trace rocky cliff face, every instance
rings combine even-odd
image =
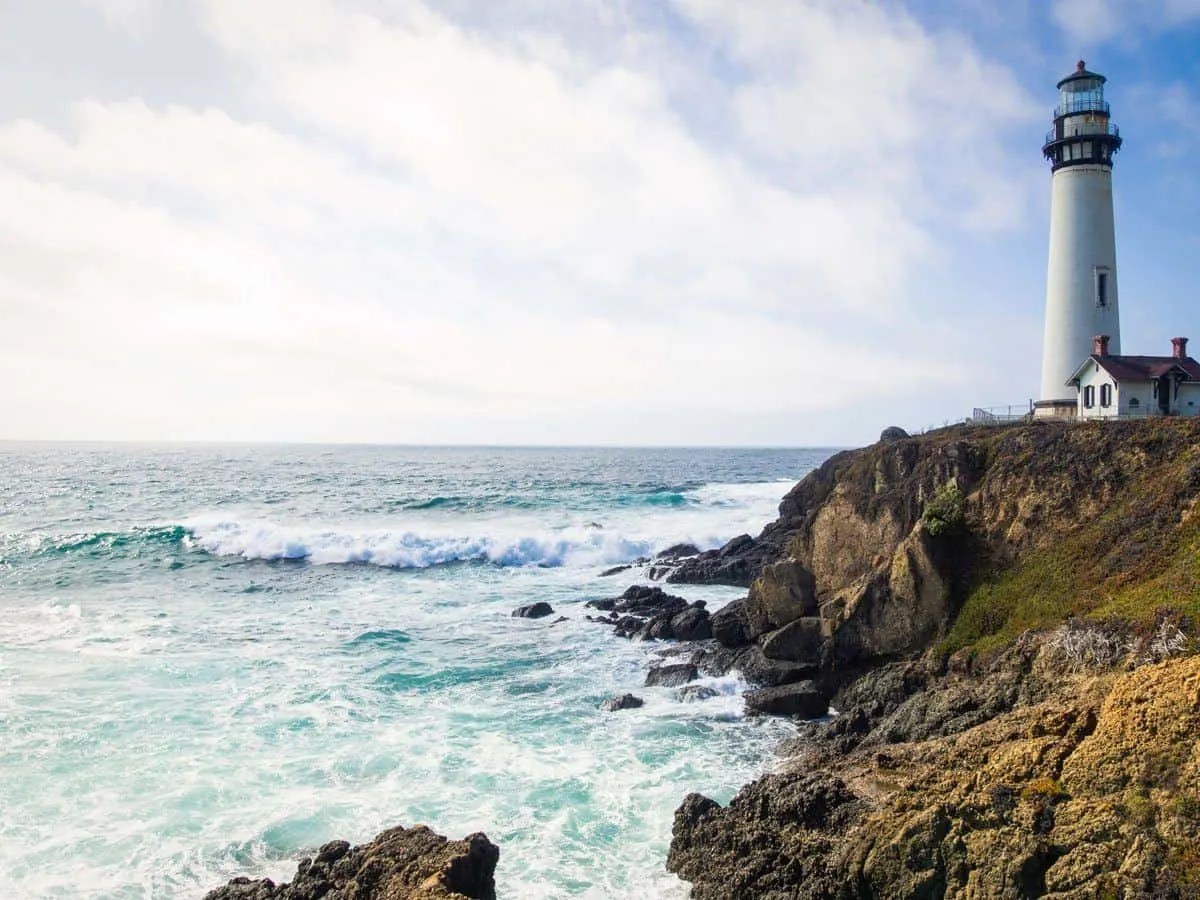
[[[960,643],[1010,630],[1009,638],[1031,625],[1052,625],[1071,614],[1088,614],[1124,587],[1170,569],[1179,550],[1200,536],[1190,518],[1200,493],[1200,420],[1167,420],[1087,426],[1043,424],[993,429],[954,429],[838,454],[798,484],[782,501],[779,518],[759,536],[687,561],[669,577],[676,582],[719,580],[722,570],[736,573],[730,584],[750,580],[750,594],[740,608],[747,642],[759,643],[770,657],[828,668],[847,668],[918,651],[949,635],[961,607],[983,588],[1028,564],[1055,567],[1048,555],[1062,560],[1050,602],[1067,607],[1046,610],[1045,621],[1018,622],[1025,609],[971,610],[972,628]],[[931,510],[958,504],[962,519],[933,521]],[[1186,588],[1200,587],[1200,573],[1188,571]]]
[[[301,861],[294,881],[277,886],[269,878],[253,881],[241,877],[208,894],[204,900],[495,900],[494,873],[500,850],[482,834],[473,834],[460,841],[450,841],[421,825],[410,829],[396,828],[383,832],[369,843],[353,847],[343,840],[323,845],[314,857]]]
[[[1014,898],[1192,898],[1200,896],[1200,658],[1192,657],[1130,667],[1074,672],[1059,636],[1028,637],[981,672],[935,676],[921,662],[885,667],[846,691],[867,702],[831,725],[813,726],[784,771],[753,782],[724,808],[696,794],[687,798],[676,815],[668,868],[694,884],[693,898]]]
[[[1165,420],[1090,426],[1042,424],[993,429],[953,429],[836,455],[787,494],[776,520],[759,537],[686,562],[671,575],[674,581],[712,581],[723,568],[751,584],[748,597],[713,617],[713,633],[741,665],[766,666],[806,693],[819,688],[839,714],[827,723],[808,723],[786,751],[782,770],[747,786],[726,808],[694,794],[677,811],[668,867],[694,885],[694,898],[1200,898],[1200,661],[1192,635],[1200,604],[1200,420]]]

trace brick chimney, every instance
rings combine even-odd
[[[1099,357],[1104,357],[1108,356],[1108,347],[1110,339],[1110,335],[1098,335],[1094,337],[1093,354]]]
[[[1187,350],[1188,338],[1184,337],[1177,337],[1172,338],[1173,356],[1177,359],[1187,359]]]

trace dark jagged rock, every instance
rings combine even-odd
[[[762,648],[756,645],[738,648],[726,648],[714,642],[706,642],[698,647],[693,655],[692,661],[703,674],[713,677],[722,677],[737,671],[749,684],[760,687],[773,687],[813,679],[818,673],[818,667],[780,660],[772,660],[763,655]]]
[[[689,684],[681,688],[677,695],[681,702],[698,702],[718,696],[719,692],[709,687],[702,685],[691,685]]]
[[[839,834],[863,815],[863,805],[841,780],[822,774],[769,775],[742,790],[726,808],[696,793],[688,796],[675,814],[667,869],[693,884],[693,900],[725,900],[729,898],[851,898],[841,872],[829,859],[831,846]]]
[[[745,605],[746,600],[742,598],[731,602],[710,616],[712,635],[719,643],[728,648],[737,648],[745,646],[750,643]]]
[[[666,613],[676,613],[687,607],[687,600],[668,594],[661,588],[654,586],[635,585],[627,589],[617,600],[613,609],[618,612],[642,615],[656,615]]]
[[[619,697],[609,698],[601,702],[600,709],[604,711],[611,712],[639,708],[644,705],[644,700],[631,694],[625,694]]]
[[[373,841],[354,848],[341,840],[325,844],[313,858],[301,861],[293,882],[277,885],[269,879],[238,878],[206,895],[206,900],[411,900],[495,900],[494,873],[500,850],[479,832],[459,841],[449,841],[423,825],[409,829],[393,828],[378,835]]]
[[[828,712],[828,699],[811,680],[797,683],[749,691],[745,695],[746,710],[751,713],[797,717],[807,719],[819,718]]]
[[[680,543],[671,546],[659,552],[654,558],[655,561],[670,560],[676,560],[685,557],[697,556],[701,551],[696,545],[689,543]]]
[[[736,667],[750,684],[768,687],[772,687],[795,683],[813,677],[816,671],[814,666],[767,658],[760,647],[754,646],[746,650],[737,658]]]
[[[714,677],[722,677],[740,668],[743,657],[749,652],[750,648],[729,648],[710,642],[699,647],[693,655],[692,661],[703,674]]]
[[[822,622],[817,616],[796,619],[784,626],[764,636],[760,643],[763,653],[767,658],[817,667],[821,664],[824,640],[822,632]]]
[[[650,669],[646,676],[645,683],[647,687],[653,686],[660,687],[678,687],[686,684],[696,679],[699,675],[697,667],[692,664],[688,663],[662,666]]]
[[[604,578],[614,576],[623,572],[628,571],[634,567],[627,564],[612,567],[600,573],[598,577]]]
[[[512,612],[512,617],[527,618],[533,619],[546,617],[553,614],[554,610],[550,604],[543,601],[541,601],[519,607]]]
[[[592,618],[591,621],[614,625],[614,633],[618,636],[646,640],[704,640],[711,636],[711,628],[704,602],[700,601],[690,604],[682,598],[668,594],[657,586],[634,585],[627,589],[620,597],[589,601],[586,605],[611,614],[608,618]]]
[[[882,430],[879,440],[884,443],[890,443],[901,440],[908,439],[911,435],[905,430],[897,426],[890,426]]]
[[[669,622],[674,639],[682,641],[699,641],[706,640],[712,637],[712,628],[710,616],[705,608],[705,601],[695,601],[689,608],[673,616]]]

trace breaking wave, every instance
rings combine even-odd
[[[596,527],[574,527],[543,534],[509,535],[459,535],[383,529],[316,529],[277,525],[268,521],[198,521],[189,524],[189,536],[184,543],[214,555],[252,560],[295,560],[318,564],[366,564],[395,569],[418,569],[457,563],[485,563],[504,567],[525,566],[555,567],[567,565],[611,564],[625,563],[653,553],[657,542],[646,539],[624,537]]]
[[[248,509],[235,513],[205,514],[184,522],[85,533],[0,535],[0,562],[8,564],[29,556],[81,555],[94,558],[149,558],[182,551],[249,560],[296,560],[318,565],[363,564],[395,569],[422,569],[453,564],[474,563],[508,567],[548,567],[627,564],[676,543],[689,542],[703,549],[719,546],[736,534],[768,519],[788,484],[643,485],[635,494],[610,496],[602,508],[568,514],[563,507],[516,513],[465,511],[468,506],[488,499],[445,495],[412,502],[401,515],[410,521],[381,520],[331,525],[279,523]],[[460,513],[450,518],[437,518],[433,511],[455,510]]]

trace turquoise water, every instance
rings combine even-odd
[[[783,722],[743,718],[737,678],[709,680],[720,696],[697,703],[680,703],[673,690],[640,687],[655,645],[627,642],[582,619],[585,600],[616,594],[639,575],[598,579],[600,570],[686,539],[708,547],[767,524],[786,489],[828,454],[818,450],[512,450],[337,447],[0,446],[0,897],[194,898],[237,874],[287,878],[301,856],[330,838],[367,839],[386,826],[424,822],[453,837],[481,829],[503,847],[497,883],[502,897],[686,897],[686,887],[663,871],[674,808],[693,789],[722,800],[770,764],[772,747],[788,732]],[[513,620],[513,607],[547,599],[567,622]],[[644,709],[602,715],[599,700],[629,690],[647,698]],[[679,588],[715,608],[740,593],[724,588]]]

